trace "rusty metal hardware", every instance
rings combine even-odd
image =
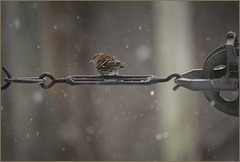
[[[6,73],[7,77],[5,80],[6,84],[0,88],[3,90],[7,88],[12,84],[10,83],[32,83],[39,84],[42,88],[46,89],[50,88],[56,84],[57,83],[63,83],[74,86],[77,85],[130,85],[149,85],[158,83],[162,82],[166,82],[172,79],[173,78],[178,78],[182,77],[182,75],[177,73],[174,73],[165,78],[159,78],[155,76],[151,75],[129,75],[109,76],[87,75],[74,75],[68,76],[65,78],[58,78],[54,77],[51,73],[47,72],[42,73],[39,77],[12,77],[12,76],[3,66],[2,70]],[[177,84],[172,90],[176,90],[179,86]],[[50,83],[46,83],[47,78],[51,80]]]
[[[210,79],[201,79],[202,69],[193,69],[181,75],[184,77],[176,79],[175,82],[176,84],[192,91],[238,91],[239,87],[238,86],[239,79],[237,78],[228,78],[222,77]],[[219,68],[213,70],[215,76],[220,76],[224,73],[226,72],[226,68]]]
[[[227,114],[234,116],[239,116],[239,96],[235,99],[231,101],[223,97],[220,92],[225,91],[239,91],[239,78],[238,74],[239,64],[239,43],[236,34],[233,32],[228,32],[226,44],[219,47],[210,53],[205,62],[202,69],[194,69],[183,74],[182,73],[182,78],[175,79],[175,83],[178,85],[193,91],[203,91],[204,94],[209,103],[219,110]]]
[[[7,88],[13,83],[22,83],[39,84],[42,88],[47,89],[52,87],[57,83],[63,83],[74,86],[77,85],[145,85],[149,85],[159,83],[166,82],[174,78],[177,85],[172,89],[175,90],[180,87],[180,86],[193,91],[202,91],[207,99],[211,103],[215,103],[212,105],[219,110],[227,114],[234,116],[239,116],[239,95],[234,101],[230,101],[222,97],[220,93],[222,91],[239,91],[239,78],[238,74],[239,64],[239,45],[237,37],[234,32],[228,32],[227,36],[227,40],[226,44],[219,47],[209,54],[203,66],[203,69],[194,69],[189,71],[182,74],[174,73],[165,78],[159,78],[153,75],[130,75],[108,76],[86,75],[72,75],[65,78],[55,78],[52,74],[47,72],[43,73],[38,77],[13,77],[3,66],[3,70],[7,76],[5,79],[6,84],[0,87],[2,91]],[[50,83],[47,83],[47,79],[51,79]]]
[[[238,74],[239,64],[238,59],[239,61],[239,45],[237,37],[235,33],[233,32],[228,32],[226,45],[220,47],[214,50],[208,57],[203,66],[203,68],[201,76],[202,79],[217,79],[222,80],[225,82],[224,87],[228,85],[229,85],[233,88],[235,88],[234,91],[238,91],[238,96],[233,100],[229,100],[220,95],[221,90],[219,91],[203,91],[204,94],[207,99],[210,103],[214,103],[214,107],[215,107],[219,110],[227,114],[234,116],[239,116],[239,78]],[[218,76],[213,73],[213,70],[220,65],[224,65],[225,67],[225,73],[222,73],[222,75]]]

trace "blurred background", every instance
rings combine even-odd
[[[2,160],[69,160],[158,160],[213,160],[218,161],[229,160],[238,160],[239,154],[239,122],[238,118],[223,113],[211,106],[202,93],[181,88],[175,92],[173,91],[174,81],[148,86],[71,86],[59,83],[50,89],[46,90],[37,85],[13,84],[7,89],[1,92],[1,141]],[[1,65],[6,67],[13,76],[38,76],[46,70],[57,77],[65,77],[69,75],[94,74],[98,75],[92,64],[87,64],[94,53],[103,52],[114,56],[130,65],[121,70],[119,74],[154,75],[161,77],[165,77],[174,72],[182,73],[195,68],[201,68],[208,54],[217,47],[226,43],[226,35],[228,31],[234,31],[239,36],[239,2],[182,2],[178,1],[140,2],[9,2],[1,2],[1,48]],[[5,75],[2,71],[2,83]]]

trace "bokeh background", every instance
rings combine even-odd
[[[175,92],[172,89],[174,81],[161,84],[148,86],[72,86],[61,84],[56,85],[50,89],[46,90],[37,85],[13,84],[7,89],[1,92],[1,156],[2,160],[132,160],[239,160],[239,121],[237,117],[233,117],[223,113],[211,106],[201,92],[195,92],[182,88]],[[217,47],[226,43],[226,35],[228,31],[234,31],[239,36],[239,2],[222,1],[218,2],[184,2],[178,1],[138,2],[10,2],[1,2],[1,64],[7,68],[13,76],[38,76],[43,72],[47,71],[58,77],[64,77],[75,74],[98,74],[92,64],[87,64],[95,52],[103,52],[113,55],[130,65],[121,70],[120,74],[153,75],[165,77],[174,72],[182,73],[195,68],[201,68],[208,54]],[[5,76],[2,71],[2,83]]]

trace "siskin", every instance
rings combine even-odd
[[[125,66],[126,64],[116,59],[115,56],[111,56],[107,54],[101,53],[95,53],[92,58],[89,62],[90,63],[92,62],[94,66],[100,74],[105,75],[117,75],[119,71],[119,69],[124,68],[124,64]]]

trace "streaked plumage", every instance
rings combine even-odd
[[[101,53],[95,53],[97,54],[93,55],[92,60],[89,61],[89,63],[92,62],[94,66],[97,70],[97,71],[103,75],[117,75],[119,71],[119,69],[123,68],[126,64],[122,62],[115,58],[115,56],[111,56],[107,54]]]

